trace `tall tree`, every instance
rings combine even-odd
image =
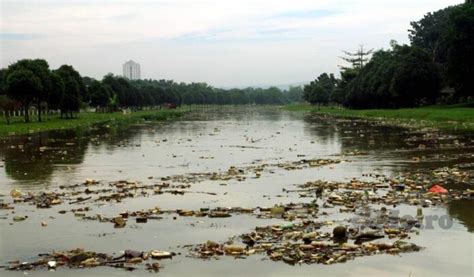
[[[312,104],[324,105],[329,103],[331,96],[334,91],[336,87],[336,80],[333,74],[322,73],[317,79],[313,81],[309,84],[304,86],[304,91],[303,98],[307,101]]]
[[[450,19],[452,34],[452,38],[447,57],[447,76],[450,83],[456,90],[458,97],[474,97],[474,11],[474,4],[471,2],[463,5],[451,13]]]
[[[396,53],[399,63],[395,71],[390,84],[390,91],[391,95],[398,106],[408,107],[423,104],[434,104],[439,95],[441,83],[441,78],[437,67],[434,62],[432,62],[430,55],[422,49],[414,47],[407,47],[407,49],[399,50],[402,53]]]
[[[421,20],[411,23],[412,28],[409,35],[412,45],[421,48],[430,53],[432,60],[439,66],[444,82],[444,86],[455,87],[457,97],[474,96],[474,83],[472,76],[474,73],[474,55],[474,51],[472,46],[474,42],[474,6],[471,1],[467,1],[463,4],[448,7],[435,12],[426,14]]]
[[[75,70],[73,66],[69,65],[63,65],[59,68],[63,71],[68,72],[68,74],[76,83],[78,87],[79,93],[79,98],[80,102],[88,103],[89,99],[88,91],[83,79],[79,73],[79,72]]]
[[[413,46],[426,50],[430,55],[433,62],[441,64],[445,63],[447,59],[447,53],[450,42],[450,18],[450,14],[458,7],[454,6],[451,6],[432,13],[427,13],[422,19],[410,23],[411,27],[409,30],[409,38]]]
[[[433,103],[438,95],[440,84],[440,78],[437,67],[431,60],[430,55],[420,48],[397,44],[392,42],[392,50],[379,50],[374,53],[371,60],[364,66],[353,80],[348,83],[346,91],[345,105],[352,108],[389,108],[408,107],[422,104],[425,102]]]
[[[366,50],[364,49],[364,45],[359,45],[359,49],[355,52],[342,51],[347,56],[341,58],[345,61],[351,64],[352,68],[359,69],[361,69],[367,62],[370,58],[370,56],[373,52],[373,49]],[[343,69],[347,67],[342,67]]]
[[[25,69],[18,69],[7,75],[6,86],[7,95],[14,99],[19,101],[23,107],[25,119],[25,122],[29,122],[29,107],[31,103],[39,93],[43,92],[43,87],[41,81],[32,71]]]
[[[90,84],[89,88],[90,96],[90,100],[91,106],[98,108],[99,110],[104,108],[108,106],[110,97],[111,97],[111,94],[108,87],[103,85],[101,82],[95,80]]]
[[[12,112],[18,108],[19,108],[19,102],[4,94],[0,94],[0,109],[3,110],[5,119],[8,125],[9,123],[10,125],[10,117]]]
[[[47,100],[49,94],[51,89],[51,85],[49,65],[45,60],[41,59],[36,59],[32,60],[28,59],[24,59],[16,62],[8,67],[7,78],[9,74],[18,70],[28,70],[33,74],[40,80],[41,86],[41,90],[35,92],[34,99],[37,105],[38,113],[38,121],[41,121],[42,103]]]
[[[60,75],[55,72],[52,72],[50,77],[51,81],[51,88],[50,93],[48,97],[48,108],[56,110],[61,109],[61,102],[64,96],[65,92],[65,86],[63,80]]]
[[[62,97],[60,103],[61,116],[66,115],[66,117],[73,117],[73,113],[79,111],[81,100],[81,88],[83,84],[82,79],[79,74],[72,66],[67,65],[63,65],[56,70],[52,71],[59,75],[63,81],[64,87],[64,92]]]

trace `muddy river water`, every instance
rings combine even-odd
[[[0,148],[0,202],[12,204],[14,209],[0,209],[0,263],[4,265],[13,260],[29,261],[35,259],[38,254],[80,247],[92,251],[113,254],[128,249],[143,251],[155,249],[177,253],[172,259],[160,260],[161,268],[157,274],[164,276],[294,276],[325,275],[364,276],[474,276],[474,200],[464,199],[423,208],[424,216],[436,215],[443,220],[433,222],[432,228],[426,228],[410,235],[410,241],[422,247],[422,251],[392,255],[385,254],[360,257],[336,264],[288,264],[271,260],[264,254],[251,255],[244,258],[224,256],[207,260],[192,258],[185,245],[196,245],[210,240],[222,243],[235,236],[253,231],[256,226],[288,223],[280,218],[262,219],[250,214],[237,214],[224,218],[185,216],[165,213],[143,224],[130,220],[124,228],[114,228],[114,224],[82,219],[68,210],[88,207],[87,215],[101,214],[111,218],[125,211],[135,211],[157,207],[163,210],[196,210],[219,207],[271,207],[278,204],[310,202],[314,199],[284,191],[296,189],[296,185],[317,180],[347,182],[354,178],[369,181],[376,175],[390,178],[406,173],[472,163],[474,159],[473,135],[443,136],[434,142],[424,133],[348,120],[336,120],[313,115],[287,112],[271,107],[225,107],[196,109],[178,120],[129,126],[103,125],[88,129],[46,132],[1,140]],[[191,186],[184,188],[185,194],[162,193],[158,194],[137,192],[135,196],[116,201],[99,202],[91,201],[70,204],[70,200],[43,210],[25,202],[13,204],[10,192],[15,188],[24,194],[45,191],[59,191],[65,187],[84,183],[86,179],[96,180],[106,188],[112,181],[127,180],[142,185],[162,184],[167,177],[194,173],[227,172],[230,167],[247,168],[269,164],[261,174],[249,171],[241,178],[220,179],[204,178],[190,182]],[[29,271],[27,275],[86,276],[117,275],[147,276],[153,274],[141,267],[131,272],[111,267],[75,269],[62,267],[53,272],[43,268]],[[304,159],[326,159],[342,161],[334,164],[290,170],[277,165]],[[337,209],[328,209],[326,213],[317,214],[320,221],[332,221],[334,225],[347,225],[352,213],[339,213]],[[395,207],[401,214],[416,215],[417,206],[401,204]],[[21,276],[25,272],[0,269],[0,276]],[[442,184],[468,190],[471,183]],[[15,215],[27,216],[25,221],[13,221]],[[317,200],[321,208],[324,200]],[[60,210],[69,211],[61,215]]]

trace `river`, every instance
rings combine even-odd
[[[251,231],[257,226],[284,223],[282,219],[262,219],[243,214],[226,218],[190,217],[163,215],[162,219],[150,220],[145,224],[128,224],[123,228],[114,228],[113,224],[79,219],[70,213],[60,214],[58,210],[85,207],[89,207],[89,214],[116,215],[120,212],[154,208],[197,210],[201,208],[226,207],[271,207],[272,205],[312,201],[295,193],[285,193],[283,189],[294,189],[294,185],[316,180],[347,182],[354,178],[361,180],[372,180],[374,175],[396,176],[402,172],[436,168],[474,161],[471,135],[447,136],[441,140],[444,147],[430,147],[430,139],[419,133],[400,128],[376,125],[354,120],[336,120],[313,115],[287,112],[274,107],[210,107],[191,111],[179,120],[123,126],[105,124],[86,129],[47,132],[3,139],[0,144],[0,193],[2,202],[11,203],[10,191],[15,188],[23,192],[56,191],[61,187],[82,183],[87,179],[97,180],[104,184],[120,180],[133,180],[140,184],[154,184],[163,182],[161,178],[191,173],[226,172],[230,167],[243,168],[267,164],[273,165],[305,159],[336,159],[342,162],[325,166],[288,170],[277,166],[271,167],[259,176],[249,173],[244,180],[204,180],[193,182],[183,195],[169,194],[150,194],[124,199],[120,202],[64,204],[47,209],[39,209],[26,203],[17,203],[14,210],[0,210],[0,262],[34,259],[37,254],[80,247],[102,253],[118,253],[126,249],[146,250],[159,249],[178,253],[170,260],[161,260],[160,276],[288,276],[333,275],[356,276],[367,275],[420,276],[473,276],[474,223],[473,200],[461,200],[422,209],[425,215],[448,216],[451,221],[445,229],[436,221],[434,227],[420,231],[419,235],[412,235],[410,241],[425,248],[419,252],[360,257],[343,263],[328,265],[317,264],[292,266],[267,259],[264,255],[253,255],[243,259],[223,256],[216,260],[202,260],[189,257],[188,250],[182,246],[202,243],[208,240],[223,242],[230,237]],[[131,273],[106,266],[88,269],[59,268],[54,274],[73,276],[125,275]],[[351,214],[331,212],[320,216],[321,220],[344,222]],[[401,205],[396,208],[404,214],[416,215],[416,206]],[[54,275],[45,269],[27,272],[33,276]],[[137,269],[130,274],[136,276],[150,276],[145,269]],[[19,214],[29,216],[23,222],[13,222],[12,217]],[[1,276],[21,276],[22,272],[2,271]],[[47,223],[46,227],[41,226],[42,221]],[[456,147],[459,142],[463,148]]]

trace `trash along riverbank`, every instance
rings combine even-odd
[[[295,104],[293,105],[282,106],[284,110],[296,112],[311,112],[323,115],[346,118],[355,118],[378,121],[381,124],[398,126],[408,128],[425,128],[445,131],[448,132],[470,132],[474,131],[474,108],[470,106],[449,105],[443,106],[433,106],[414,108],[392,109],[379,109],[357,110],[323,106],[315,106],[307,104]]]

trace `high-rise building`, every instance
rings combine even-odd
[[[126,62],[123,65],[123,76],[128,79],[131,80],[135,80],[140,79],[140,64],[131,60]]]

